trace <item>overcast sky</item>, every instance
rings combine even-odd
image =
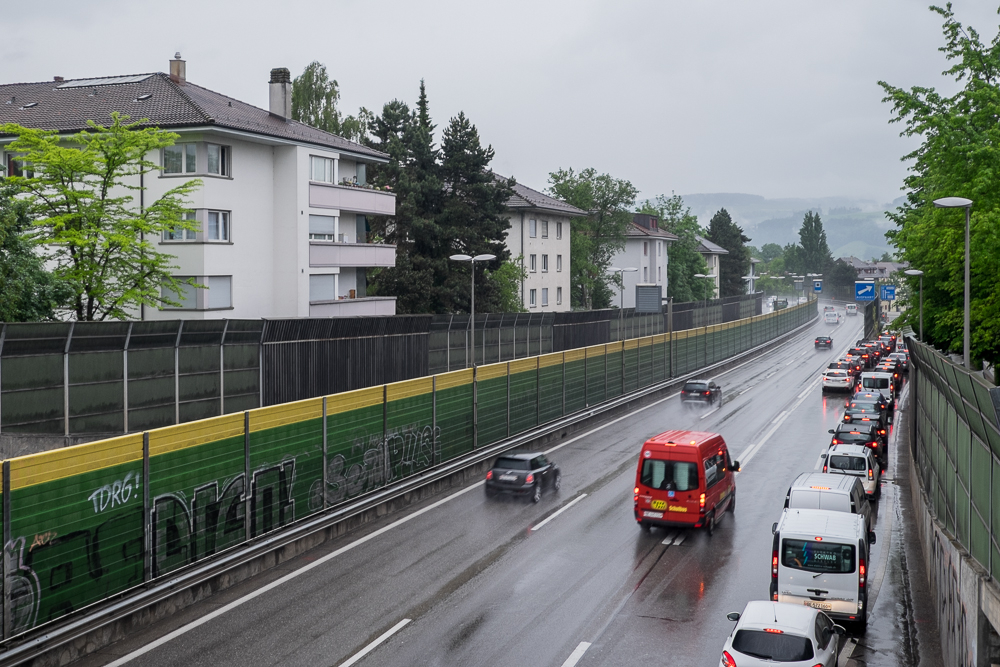
[[[341,109],[353,113],[360,105],[376,111],[392,98],[415,102],[421,77],[426,80],[432,114],[440,129],[462,109],[496,151],[495,169],[539,190],[546,187],[548,173],[560,167],[592,167],[632,181],[646,198],[661,193],[743,192],[773,197],[852,196],[887,202],[899,196],[905,166],[898,159],[914,145],[900,138],[876,81],[954,89],[943,76],[941,18],[927,10],[927,0],[703,0],[597,0],[474,2],[468,0],[264,1],[172,0],[168,2],[50,0],[4,4],[0,50],[0,83],[166,71],[175,50],[183,53],[189,81],[265,108],[269,68],[285,65],[297,76],[309,61],[320,60],[342,87]],[[954,0],[960,21],[977,28],[987,41],[997,33],[996,3],[985,0]]]

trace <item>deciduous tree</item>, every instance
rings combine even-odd
[[[653,200],[645,202],[638,212],[658,216],[660,228],[678,236],[678,240],[671,243],[668,247],[668,274],[667,295],[673,298],[675,302],[686,302],[710,298],[715,289],[710,281],[693,278],[697,274],[708,274],[708,268],[703,256],[698,251],[700,244],[696,237],[702,232],[697,217],[684,204],[680,195],[659,195]]]

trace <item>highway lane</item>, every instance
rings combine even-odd
[[[772,521],[777,520],[787,485],[799,471],[813,470],[844,405],[842,397],[823,397],[817,381],[820,370],[860,336],[860,316],[833,327],[820,323],[770,353],[718,378],[724,389],[724,406],[708,414],[686,410],[675,397],[561,446],[550,455],[564,469],[562,492],[546,495],[538,506],[515,500],[485,500],[480,484],[451,499],[428,501],[424,513],[401,522],[396,516],[365,527],[194,606],[83,661],[78,664],[185,665],[342,665],[391,631],[378,646],[352,664],[369,665],[562,665],[576,659],[580,665],[666,664],[716,665],[723,640],[732,628],[724,613],[742,609],[747,600],[766,598]],[[700,531],[640,532],[631,516],[634,466],[642,440],[669,428],[690,428],[722,432],[736,457],[760,442],[738,478],[737,513],[722,519],[713,538]],[[195,627],[187,626],[296,571],[302,574]],[[811,337],[824,332],[835,336],[832,351],[814,351]],[[533,531],[561,507],[573,505]],[[880,539],[872,558],[879,559]]]

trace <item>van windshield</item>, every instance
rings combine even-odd
[[[856,456],[834,455],[829,457],[828,466],[832,469],[836,469],[846,471],[867,471],[867,462],[864,457]]]
[[[779,662],[793,662],[811,660],[814,656],[812,644],[809,638],[785,633],[781,634],[759,630],[742,629],[737,632],[732,644],[733,649],[747,655],[761,659]]]
[[[862,381],[864,388],[879,389],[885,389],[889,388],[889,378],[875,377],[863,377]]]
[[[642,484],[653,489],[679,491],[690,491],[698,488],[699,484],[697,468],[696,464],[692,462],[644,459],[640,479]]]
[[[789,568],[821,573],[836,573],[840,574],[853,573],[855,569],[855,546],[847,544],[840,544],[824,541],[784,539],[782,543],[782,565]]]

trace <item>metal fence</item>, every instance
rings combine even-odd
[[[911,354],[910,388],[913,420],[911,425],[913,458],[931,510],[943,526],[993,578],[1000,577],[1000,414],[1000,389],[990,386],[979,374],[970,372],[932,348],[919,342],[909,330],[905,337]]]

